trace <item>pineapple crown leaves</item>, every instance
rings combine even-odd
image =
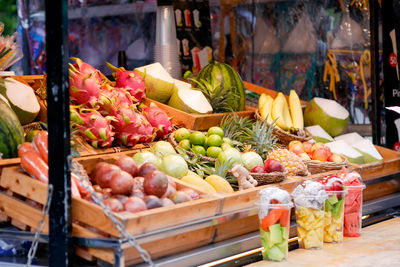
[[[230,103],[240,98],[240,95],[231,93],[231,87],[222,87],[221,85],[215,86],[209,82],[204,79],[200,78],[196,79],[192,78],[187,79],[195,85],[194,89],[202,92],[212,106],[214,112],[217,113],[229,112],[233,110],[232,109],[229,104]]]
[[[225,115],[221,121],[220,126],[223,129],[225,137],[227,137],[234,141],[238,142],[237,145],[241,146],[241,143],[247,139],[245,138],[244,138],[246,133],[246,129],[250,129],[252,126],[254,122],[255,121],[247,117],[239,117],[236,113],[232,112],[231,114]]]

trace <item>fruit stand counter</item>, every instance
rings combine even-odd
[[[344,238],[344,242],[340,244],[325,244],[322,250],[309,250],[299,249],[289,252],[288,260],[280,263],[263,261],[248,265],[249,267],[270,266],[343,266],[400,266],[400,228],[398,227],[400,223],[400,218],[395,218],[372,225],[363,229],[361,238]]]

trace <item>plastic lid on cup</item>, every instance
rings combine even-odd
[[[292,194],[295,204],[299,206],[303,206],[312,208],[316,208],[316,209],[322,205],[328,197],[327,193],[326,193],[324,185],[320,183],[315,181],[307,180],[302,184],[296,187]]]

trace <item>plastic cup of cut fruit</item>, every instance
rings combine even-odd
[[[262,254],[264,260],[281,261],[287,259],[288,253],[288,241],[290,226],[290,211],[293,203],[283,204],[279,203],[272,203],[264,205],[259,205],[259,214],[260,230],[261,238],[263,249]]]
[[[362,223],[362,206],[363,200],[362,193],[366,186],[363,184],[355,186],[345,186],[348,192],[345,197],[344,216],[344,236],[349,237],[359,237],[361,233]]]
[[[325,207],[324,202],[320,203],[315,201],[315,196],[308,197],[303,197],[302,201],[295,201],[295,209],[297,226],[298,240],[300,248],[309,249],[320,249],[323,247],[324,225],[324,209]],[[305,206],[304,203],[313,203],[313,206]]]
[[[324,223],[324,236],[323,240],[327,243],[339,243],[343,241],[343,231],[344,213],[344,209],[345,197],[347,193],[347,189],[342,191],[326,191],[328,197],[325,202]]]

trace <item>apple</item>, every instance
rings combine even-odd
[[[311,159],[307,153],[303,152],[304,153],[300,153],[298,156],[303,159],[307,160],[311,160]]]
[[[327,150],[324,148],[318,148],[312,152],[312,159],[315,160],[323,161],[323,162],[327,161],[329,155]]]
[[[289,145],[289,152],[290,151],[296,154],[297,155],[298,155],[305,152],[302,144],[300,141],[291,141],[291,143]],[[297,142],[293,144],[292,143],[294,142]],[[291,147],[290,145],[291,144],[293,145]]]
[[[283,172],[284,170],[283,166],[278,160],[272,159],[268,159],[265,161],[264,168],[265,172],[269,173],[272,172]]]
[[[302,143],[303,145],[304,152],[308,154],[311,152],[311,147],[312,149],[313,144],[307,141],[306,141]]]
[[[264,167],[262,166],[255,166],[251,171],[251,173],[265,173]]]
[[[297,145],[301,145],[303,144],[299,141],[295,140],[296,141],[291,141],[288,146],[289,151],[291,151],[291,148]]]
[[[328,157],[327,161],[330,162],[339,162],[337,163],[343,162],[343,159],[339,154],[333,153]]]
[[[147,210],[147,206],[143,199],[142,199],[138,197],[132,196],[128,198],[127,198],[125,202],[123,204],[125,210],[133,213],[142,211]]]
[[[316,143],[312,145],[310,153],[312,154],[314,151],[320,148],[324,148],[325,146],[323,143],[319,142]]]

